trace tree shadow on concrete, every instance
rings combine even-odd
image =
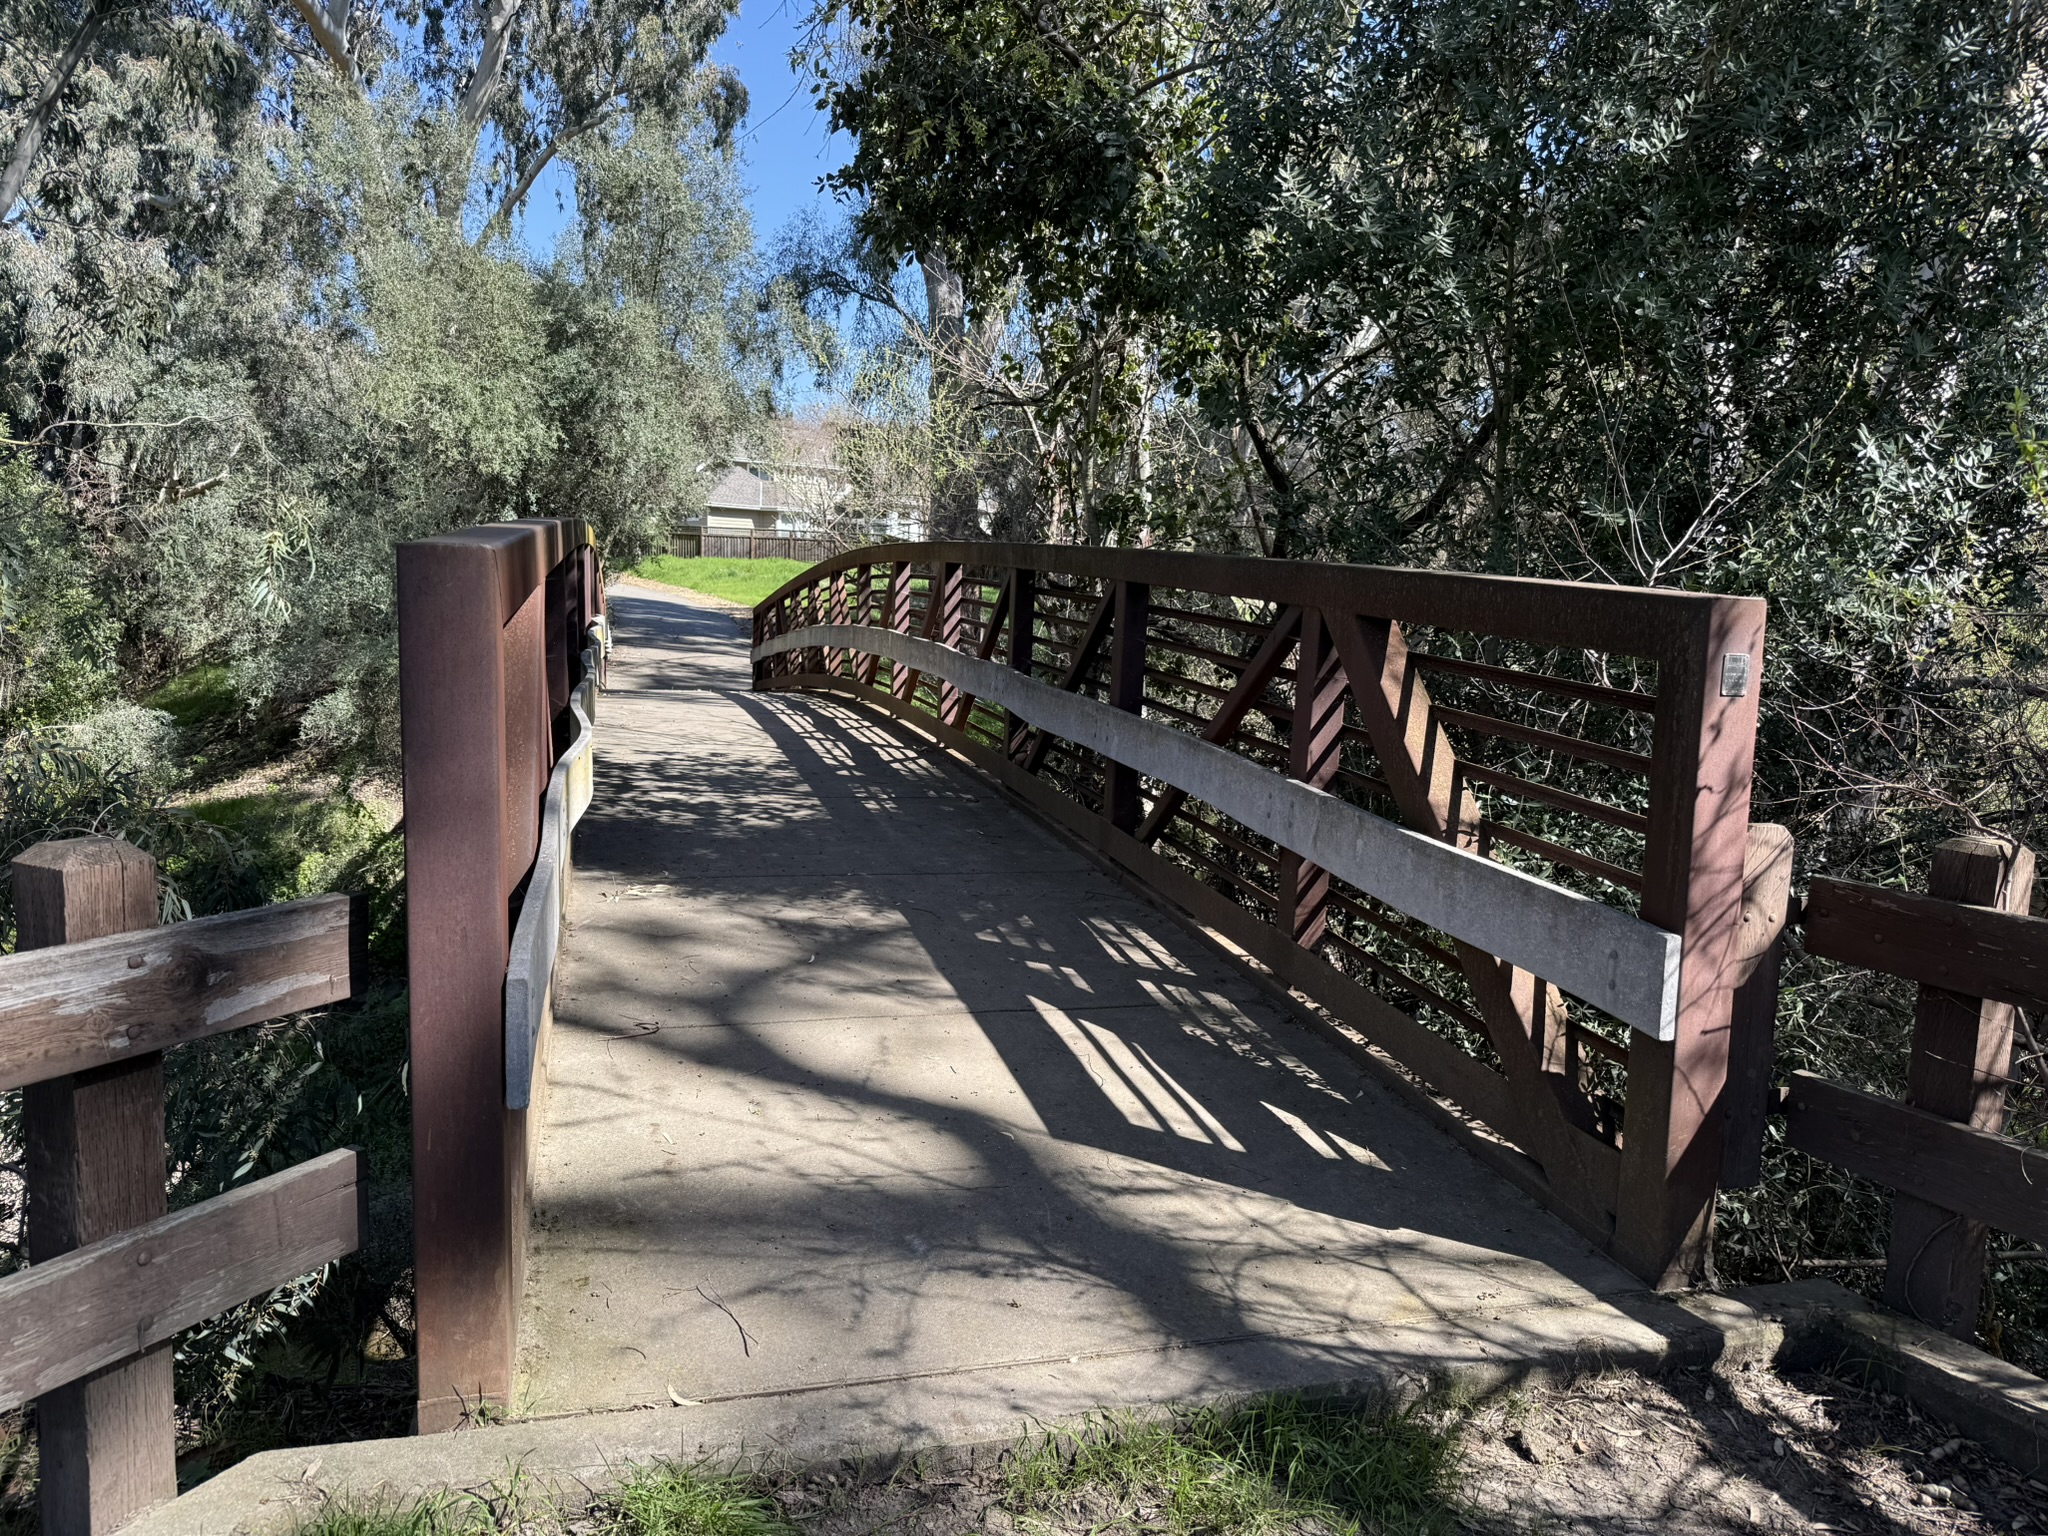
[[[1648,1318],[1639,1285],[1283,1015],[1189,932],[1129,894],[981,782],[855,706],[816,697],[748,694],[744,650],[729,616],[660,600],[613,599],[623,650],[601,720],[599,795],[579,835],[580,907],[557,1029],[558,1082],[545,1145],[573,1164],[542,1177],[536,1226],[533,1379],[567,1383],[612,1405],[924,1377],[935,1400],[977,1370],[1208,1347],[1217,1364],[1206,1390],[1410,1380],[1494,1350],[1556,1351],[1552,1334],[1517,1335],[1517,1310],[1603,1295]],[[551,1351],[612,1351],[566,1371]],[[704,707],[672,717],[665,700],[692,694]]]

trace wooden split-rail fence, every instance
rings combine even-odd
[[[2048,921],[2029,916],[2033,855],[1982,836],[1943,845],[1925,895],[1816,878],[1795,898],[1790,835],[1748,817],[1766,611],[1758,599],[1169,553],[986,543],[863,549],[822,562],[755,609],[754,687],[840,693],[906,723],[973,764],[1316,1004],[1315,1026],[1503,1172],[1653,1284],[1683,1286],[1708,1272],[1716,1190],[1753,1183],[1771,1124],[1794,1146],[1896,1190],[1885,1296],[1897,1308],[1970,1338],[1990,1228],[2048,1243],[2048,1156],[2002,1134],[2018,1009],[2048,1006]],[[37,1400],[46,1531],[97,1536],[175,1490],[169,1341],[177,1331],[353,1250],[362,1236],[358,1156],[347,1148],[166,1215],[162,1051],[346,997],[361,983],[360,924],[339,895],[158,928],[154,865],[127,843],[86,839],[39,845],[13,866],[21,948],[0,960],[0,1088],[23,1088],[30,1267],[0,1281],[0,1410]],[[596,695],[608,646],[598,551],[582,522],[532,518],[410,543],[398,551],[408,890],[419,1428],[444,1428],[503,1412],[513,1383],[533,1120],[543,1099],[555,944],[567,888],[570,830],[589,803]],[[1772,1080],[1780,958],[1791,935],[1811,953],[1921,984],[1904,1102],[1803,1074]]]
[[[365,1227],[359,1153],[344,1148],[168,1213],[163,1052],[183,1044],[350,998],[365,973],[360,903],[339,894],[161,926],[155,862],[128,842],[96,837],[41,843],[12,861],[18,951],[0,958],[0,1090],[21,1088],[28,1267],[0,1280],[0,1412],[35,1401],[41,1525],[48,1536],[99,1536],[176,1493],[172,1341],[177,1333],[357,1250]],[[593,538],[581,521],[533,519],[478,528],[402,546],[398,560],[411,994],[410,1090],[415,1136],[416,1294],[424,1427],[440,1427],[503,1402],[509,1379],[510,1301],[520,1288],[529,1097],[539,1082],[557,930],[568,876],[568,831],[590,802],[592,721],[604,650],[602,578]]]
[[[0,1280],[0,1412],[35,1400],[41,1527],[52,1536],[92,1536],[177,1493],[172,1341],[177,1333],[356,1250],[363,1230],[359,1153],[344,1148],[167,1213],[164,1051],[349,997],[362,978],[361,925],[350,897],[334,895],[161,926],[155,860],[125,841],[88,837],[37,844],[12,862],[18,950],[0,958],[0,1089],[21,1089],[28,1267]]]

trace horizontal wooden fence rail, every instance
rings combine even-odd
[[[543,1083],[549,978],[568,858],[567,826],[589,794],[591,701],[604,647],[603,575],[591,529],[579,519],[529,519],[484,525],[399,546],[397,557],[401,726],[405,783],[419,1429],[445,1429],[508,1404],[524,1265],[532,1118]]]
[[[2048,1244],[2048,1155],[2003,1136],[2017,1007],[2048,1009],[2048,920],[2027,915],[2036,873],[2032,851],[1982,835],[1952,838],[1937,850],[1926,895],[1827,879],[1814,880],[1799,914],[1801,938],[1810,954],[1919,982],[1904,1103],[1798,1072],[1775,1097],[1791,1146],[1895,1190],[1884,1293],[1887,1305],[1969,1340],[1975,1337],[1989,1227]]]
[[[1755,599],[1465,575],[1129,550],[982,543],[878,546],[825,559],[755,608],[755,687],[836,691],[914,725],[1136,874],[1328,1010],[1327,1031],[1468,1138],[1468,1143],[1647,1279],[1679,1285],[1704,1273],[1723,1142],[1729,1027],[1758,960],[1742,944],[1746,894],[1777,878],[1781,859],[1752,859],[1747,819],[1765,605]]]
[[[354,1251],[362,1237],[359,1154],[346,1148],[167,1215],[163,1050],[347,998],[364,977],[359,904],[337,895],[157,927],[156,864],[144,851],[110,838],[81,838],[40,843],[12,861],[19,949],[0,959],[0,1087],[22,1089],[28,1267],[0,1281],[0,1412],[36,1399],[41,1524],[46,1536],[100,1536],[177,1492],[171,1341],[177,1332]]]
[[[596,700],[606,643],[602,621],[593,622],[582,657],[583,676],[570,698],[574,735],[556,763],[544,798],[540,844],[512,938],[505,988],[505,1101],[508,1109],[526,1111],[532,1102],[562,920],[567,908],[570,867],[570,834],[590,804],[593,789]]]
[[[0,1091],[87,1070],[326,1004],[348,993],[350,976],[362,973],[360,903],[348,896],[334,894],[192,920],[166,928],[111,934],[99,939],[0,956]]]
[[[177,1333],[357,1250],[363,1230],[360,1154],[353,1148],[333,1152],[0,1280],[0,1315],[7,1323],[6,1353],[0,1360],[0,1412],[174,1338]]]

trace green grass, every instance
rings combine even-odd
[[[1005,1499],[1031,1524],[1125,1526],[1182,1536],[1221,1531],[1256,1536],[1309,1523],[1337,1532],[1448,1532],[1456,1525],[1451,1500],[1457,1463],[1456,1430],[1417,1413],[1379,1414],[1342,1402],[1308,1402],[1283,1396],[1232,1411],[1202,1410],[1175,1424],[1124,1418],[1100,1421],[1087,1435],[1052,1435],[1016,1456],[1006,1474]]]
[[[235,713],[240,702],[231,684],[229,669],[222,664],[207,664],[194,667],[166,682],[146,699],[147,706],[167,712],[179,727],[187,729]]]
[[[665,555],[651,556],[633,568],[631,574],[642,579],[691,590],[749,605],[756,604],[792,578],[811,568],[807,562],[779,559],[688,558]]]
[[[637,1468],[610,1500],[611,1528],[625,1536],[794,1536],[794,1528],[781,1518],[778,1506],[761,1491],[756,1481],[671,1463]]]
[[[316,794],[294,790],[275,790],[235,797],[196,801],[189,806],[194,817],[239,835],[252,850],[253,871],[264,887],[266,902],[287,901],[333,889],[344,870],[375,847],[385,836],[383,820],[374,809],[344,794]]]
[[[755,1480],[673,1463],[634,1467],[626,1481],[591,1507],[588,1520],[574,1522],[575,1529],[601,1532],[608,1536],[798,1536]],[[291,1528],[290,1536],[493,1536],[513,1530],[535,1533],[564,1532],[572,1527],[566,1511],[516,1469],[509,1477],[485,1488],[436,1495],[416,1501],[330,1499]]]
[[[464,1522],[449,1519],[451,1512],[443,1501],[409,1503],[385,1502],[363,1504],[333,1499],[322,1504],[315,1513],[292,1528],[292,1536],[431,1536],[460,1527]]]
[[[1279,1397],[1231,1410],[1201,1410],[1172,1421],[1104,1416],[1082,1433],[1057,1433],[1026,1443],[1007,1458],[1000,1473],[1002,1501],[1028,1533],[1122,1532],[1145,1536],[1444,1536],[1456,1528],[1457,1413],[1379,1413],[1348,1403]],[[574,1528],[609,1536],[799,1536],[761,1479],[668,1462],[633,1468],[623,1484],[600,1496]],[[547,1534],[572,1528],[564,1512],[516,1477],[507,1486],[407,1504],[327,1504],[296,1527],[292,1536],[487,1536],[513,1529]]]

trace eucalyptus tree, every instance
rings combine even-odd
[[[706,53],[734,6],[728,0],[419,0],[290,0],[291,31],[303,55],[323,61],[337,79],[358,90],[374,90],[395,67],[421,93],[422,178],[437,209],[453,220],[474,208],[481,233],[503,224],[530,193],[539,175],[571,146],[644,113],[665,121],[707,107],[722,137],[745,114],[746,96],[734,75],[718,71],[716,91],[707,94],[701,77]]]
[[[695,470],[763,410],[773,351],[747,276],[751,241],[734,183],[730,130],[745,108],[744,91],[704,56],[729,7],[716,0],[273,6],[262,0],[29,0],[0,35],[0,139],[26,169],[0,234],[0,400],[12,445],[60,495],[54,505],[29,482],[0,476],[0,548],[65,553],[12,559],[8,622],[49,634],[67,608],[51,572],[85,584],[115,630],[92,690],[66,689],[59,715],[140,691],[193,659],[231,661],[243,694],[297,722],[305,745],[366,765],[392,761],[390,543],[479,518],[552,511],[590,515],[615,558],[644,552],[702,495]],[[511,241],[511,215],[551,164],[577,187],[578,212],[553,266],[529,258]],[[0,703],[0,729],[50,718]],[[9,698],[59,696],[22,680]]]

